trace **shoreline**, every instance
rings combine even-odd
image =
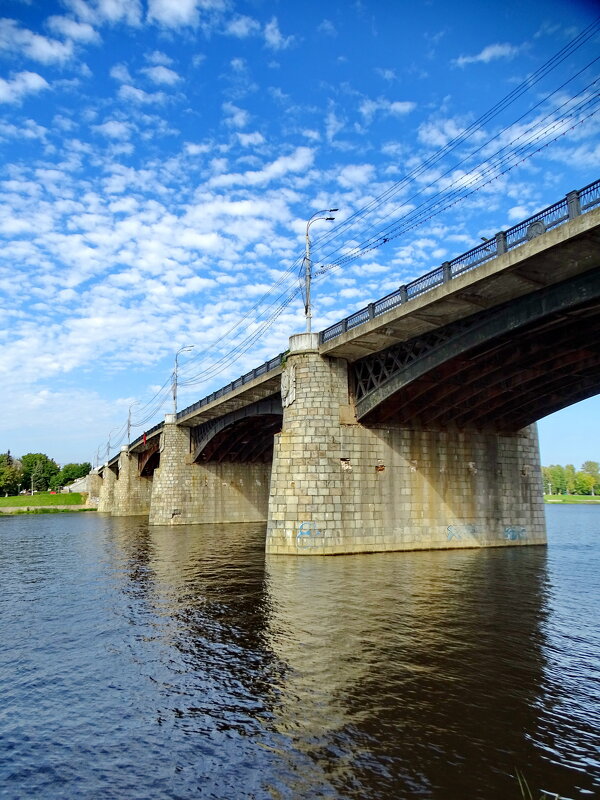
[[[80,505],[51,505],[29,506],[8,506],[0,507],[0,515],[38,514],[49,513],[63,513],[71,511],[74,512],[97,511],[95,507],[82,504]]]

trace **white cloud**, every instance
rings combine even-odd
[[[141,5],[139,0],[96,0],[96,5],[97,11],[100,17],[105,20],[112,23],[123,21],[131,25],[139,25],[141,21]]]
[[[62,16],[50,16],[47,21],[48,27],[53,31],[69,39],[85,43],[99,43],[101,38],[97,31],[88,22],[78,22],[68,17]]]
[[[108,138],[122,141],[130,139],[131,134],[131,126],[126,123],[114,120],[110,120],[100,125],[93,126],[94,130],[95,130]]]
[[[118,94],[121,99],[134,102],[141,105],[148,104],[163,104],[167,99],[166,95],[162,92],[148,93],[140,89],[124,83],[119,89]]]
[[[293,36],[284,37],[279,29],[277,18],[273,17],[270,22],[265,25],[264,34],[266,46],[276,51],[286,49],[295,41]]]
[[[158,65],[152,67],[144,68],[140,71],[157,84],[173,85],[181,80],[180,76],[174,71],[162,65]]]
[[[255,132],[247,134],[241,133],[237,133],[238,141],[239,139],[241,145],[245,147],[258,145],[262,144],[266,141],[263,136],[260,132]]]
[[[246,38],[252,35],[257,34],[260,30],[260,24],[254,19],[250,17],[242,15],[239,15],[228,21],[225,27],[225,33],[238,38]]]
[[[337,36],[337,30],[334,24],[328,19],[325,19],[318,25],[317,30],[318,32],[333,37]]]
[[[318,141],[322,138],[318,131],[311,129],[305,129],[301,131],[301,132],[304,137],[312,141]]]
[[[185,152],[190,155],[193,156],[204,154],[210,152],[211,148],[210,145],[193,143],[188,142],[184,146]]]
[[[398,79],[397,78],[395,71],[392,69],[375,68],[375,72],[381,77],[388,82],[392,82]]]
[[[16,21],[9,19],[0,19],[0,50],[9,53],[20,53],[26,57],[45,64],[64,63],[73,57],[73,46],[71,41],[63,42],[45,37],[26,29],[20,27]]]
[[[35,93],[49,88],[49,85],[43,77],[36,73],[24,71],[16,74],[8,80],[0,79],[0,103],[19,103],[26,95]]]
[[[443,147],[450,141],[460,135],[465,128],[452,119],[439,119],[420,124],[418,131],[418,137],[420,141],[429,146],[437,148]]]
[[[468,64],[477,63],[486,63],[499,59],[513,59],[522,49],[522,47],[512,45],[508,43],[501,44],[498,43],[486,46],[480,53],[473,56],[460,56],[451,62],[459,67],[463,67]]]
[[[147,61],[153,64],[160,65],[169,66],[173,63],[173,59],[168,56],[168,55],[161,51],[156,50],[152,52],[145,55]]]
[[[361,185],[367,183],[372,180],[375,173],[374,166],[369,164],[355,165],[350,164],[342,168],[338,176],[338,180],[341,185],[346,188],[353,188],[357,185]]]
[[[198,8],[198,0],[161,0],[148,0],[148,19],[170,28],[179,28],[185,26],[197,26],[199,21]]]
[[[221,187],[237,185],[255,186],[265,184],[273,180],[281,178],[289,173],[303,172],[311,166],[314,160],[314,151],[306,147],[299,147],[290,155],[281,157],[267,165],[261,170],[235,174],[235,173],[217,176],[211,179],[210,185]]]
[[[122,63],[120,63],[113,66],[110,70],[110,76],[114,79],[122,83],[132,83],[132,78],[126,65]]]
[[[336,136],[344,127],[344,122],[338,118],[333,110],[330,110],[326,117],[325,125],[327,141],[331,143]]]
[[[226,125],[231,127],[242,128],[248,124],[250,117],[249,113],[230,102],[226,102],[221,106],[226,116],[224,121]]]
[[[370,123],[377,112],[380,112],[385,115],[401,116],[409,113],[416,108],[416,103],[409,101],[391,101],[383,97],[381,97],[376,100],[368,99],[363,100],[359,106],[359,111],[364,118],[365,122]]]
[[[107,22],[111,24],[122,22],[134,26],[140,25],[141,19],[141,5],[139,0],[94,0],[93,6],[85,0],[62,0],[62,4],[83,22],[96,26]]]

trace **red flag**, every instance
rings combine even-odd
[[[146,433],[145,431],[143,434],[143,444],[146,445],[146,439],[147,441]]]

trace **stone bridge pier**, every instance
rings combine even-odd
[[[110,467],[108,463],[105,463],[102,471],[101,484],[99,490],[97,511],[107,513],[112,513],[114,502],[114,490],[117,480],[117,476],[114,470]]]
[[[149,513],[152,484],[152,478],[140,476],[138,465],[138,455],[129,452],[129,447],[126,445],[121,448],[118,465],[118,477],[114,485],[114,490],[112,512],[113,516],[129,516],[144,515]]]
[[[546,542],[540,466],[536,426],[511,433],[472,429],[427,429],[388,422],[367,427],[357,422],[346,360],[318,354],[318,334],[299,334],[290,338],[290,351],[282,377],[283,425],[281,433],[276,435],[271,479],[266,551],[272,554],[316,555],[403,550],[538,544]]]
[[[211,523],[264,522],[267,518],[270,465],[259,463],[240,463],[232,461],[194,463],[190,441],[190,429],[176,424],[175,414],[166,414],[160,449],[160,465],[154,472],[149,518],[149,523],[153,525],[173,525]]]

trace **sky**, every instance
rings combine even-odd
[[[185,407],[287,348],[289,335],[305,330],[304,307],[299,285],[308,219],[325,209],[337,208],[334,221],[317,220],[311,226],[313,330],[320,330],[566,195],[600,178],[600,115],[598,109],[598,6],[584,0],[498,1],[304,0],[0,0],[0,452],[44,452],[59,462],[103,462],[127,441],[127,419],[132,440],[172,411],[171,376],[179,354],[178,409]],[[593,398],[539,422],[543,464],[600,460],[600,398]]]

